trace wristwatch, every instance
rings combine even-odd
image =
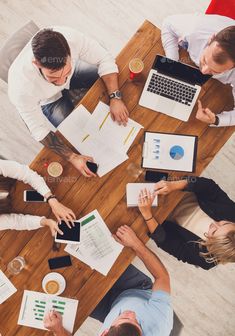
[[[215,118],[215,122],[211,125],[215,125],[218,126],[219,124],[219,118],[216,114]]]
[[[46,198],[46,202],[48,203],[50,199],[56,199],[58,198],[54,195],[50,195],[50,196]]]
[[[109,95],[110,100],[111,99],[115,98],[118,99],[122,99],[122,95],[121,91],[117,90],[115,91],[110,94]]]

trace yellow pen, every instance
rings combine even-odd
[[[102,128],[110,113],[109,111],[100,125],[99,128],[100,131],[101,129]]]
[[[133,132],[135,128],[136,127],[132,127],[132,128],[128,134],[125,140],[124,141],[124,145],[125,145]]]

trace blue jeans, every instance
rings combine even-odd
[[[99,303],[90,315],[90,317],[98,320],[103,323],[106,317],[110,311],[113,303],[120,294],[126,290],[131,289],[138,289],[147,290],[152,288],[152,283],[151,279],[132,265],[129,265],[125,272],[121,276],[115,283],[113,286]]]
[[[69,95],[69,90],[65,89],[62,92],[62,97],[56,101],[45,105],[41,106],[43,113],[52,124],[56,127],[71,113],[74,108],[74,106]],[[98,74],[98,70],[96,66],[80,61],[75,68],[74,73],[71,79],[70,84],[70,90],[77,89],[89,89],[95,82],[99,78]]]

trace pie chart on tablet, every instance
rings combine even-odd
[[[174,146],[170,148],[170,157],[175,160],[179,160],[183,158],[184,156],[184,150],[181,146],[177,145],[174,145]]]

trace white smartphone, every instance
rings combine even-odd
[[[46,202],[46,199],[40,194],[36,191],[34,190],[25,190],[24,193],[24,202]]]
[[[58,242],[66,244],[79,244],[80,242],[80,223],[78,222],[74,222],[74,227],[69,228],[65,222],[63,220],[59,226],[60,229],[63,233],[63,235],[62,235],[57,232],[55,238],[55,242]]]

